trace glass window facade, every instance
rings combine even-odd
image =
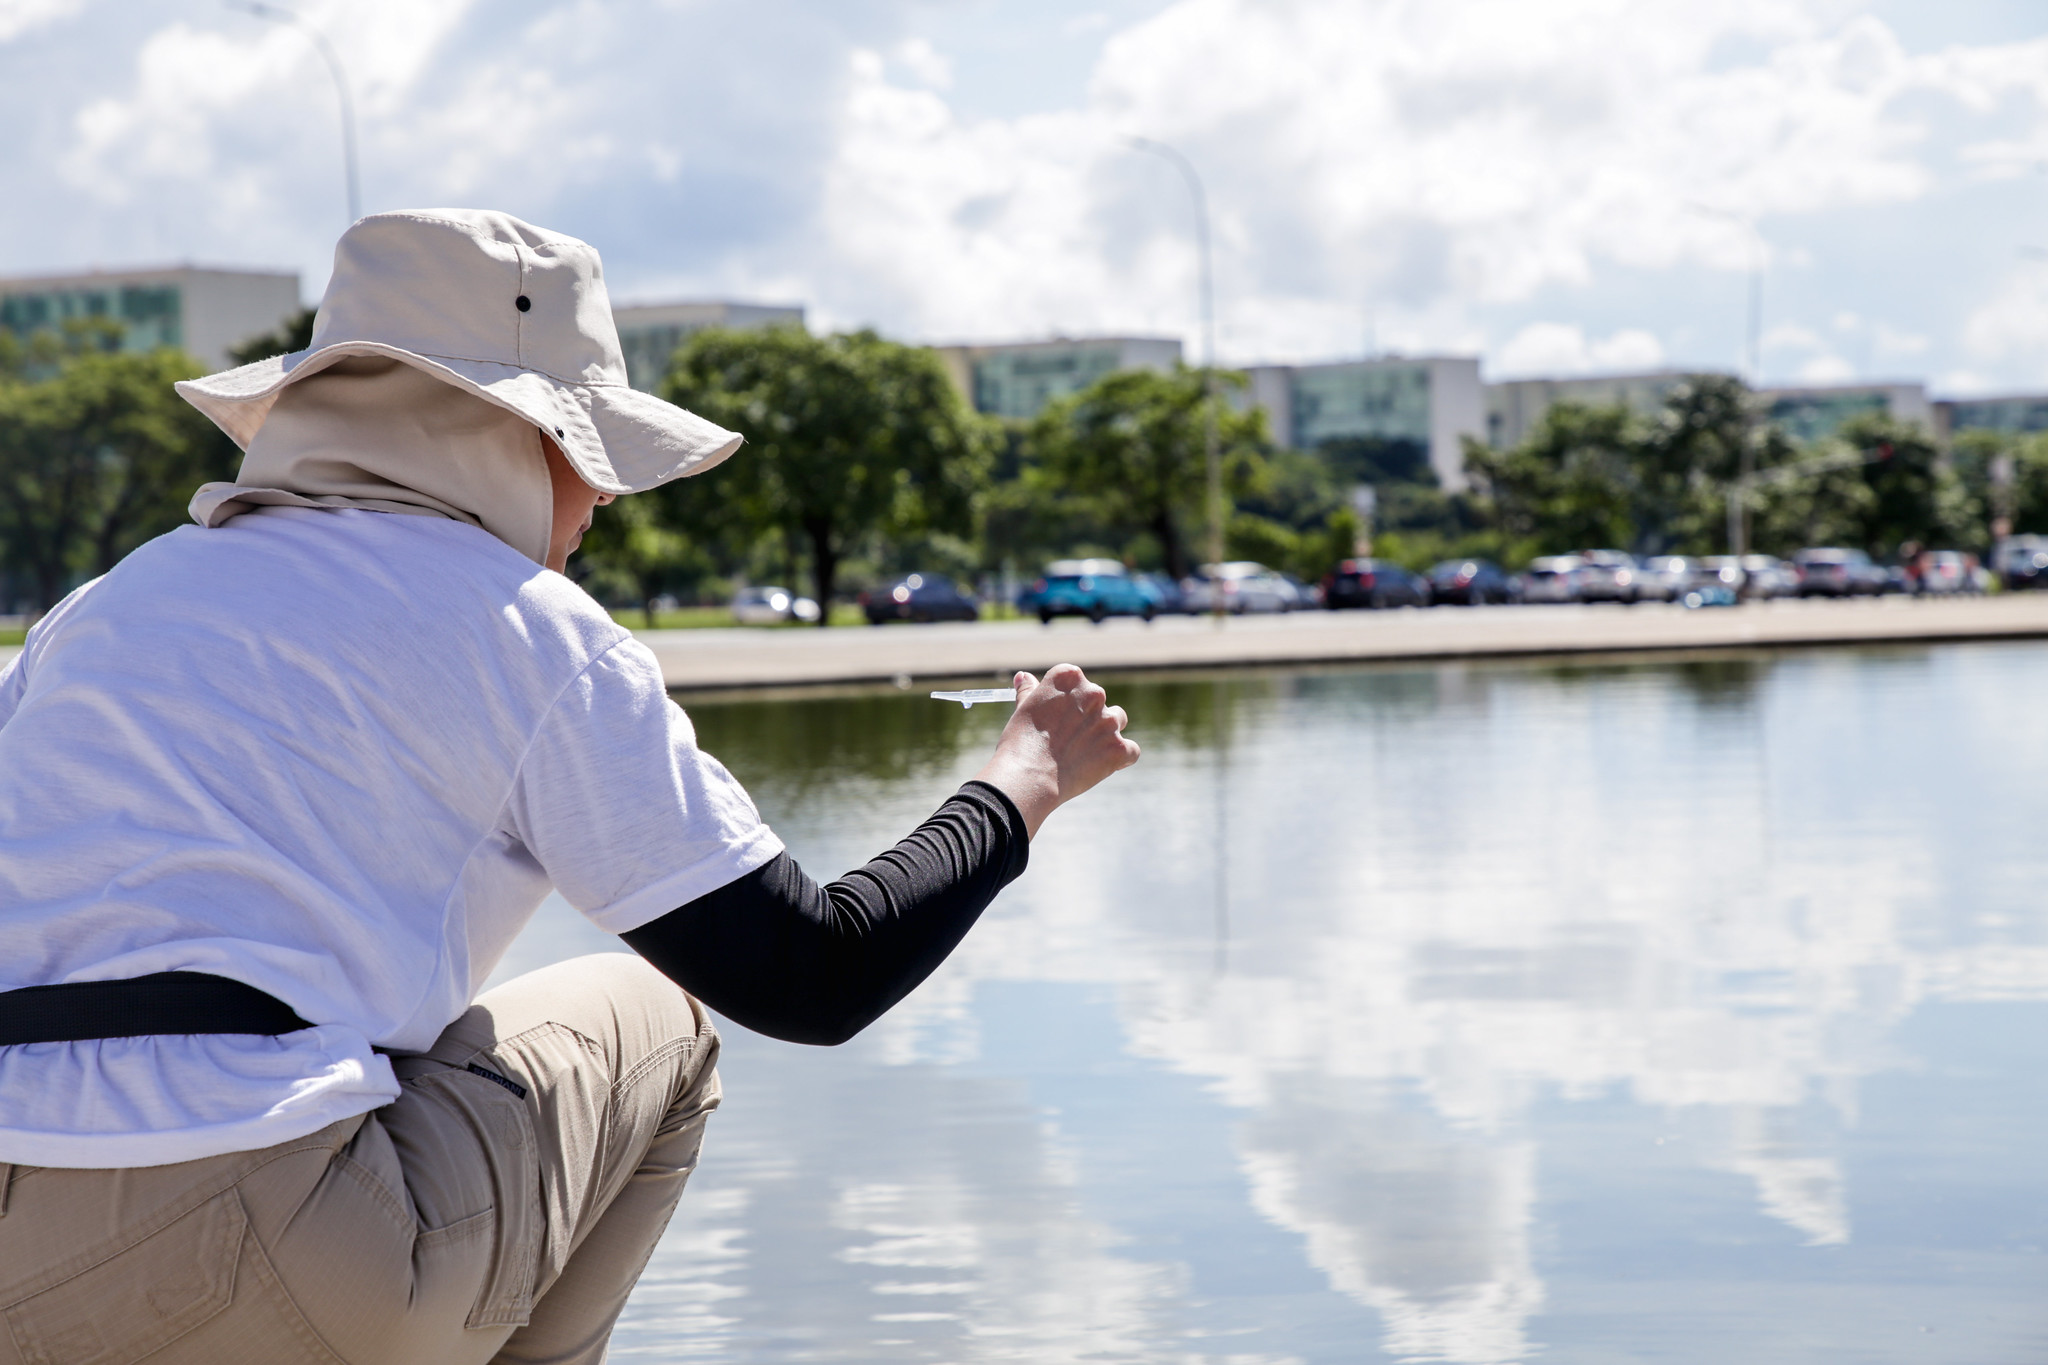
[[[710,321],[689,323],[665,323],[620,330],[619,335],[630,386],[644,392],[654,392],[667,373],[675,351],[687,340],[698,332],[716,324]]]
[[[2021,397],[1978,400],[1956,400],[1948,405],[1950,416],[1949,427],[1952,434],[1972,430],[2026,433],[2048,430],[2048,397]]]
[[[1077,392],[1122,366],[1122,350],[1118,344],[1079,343],[1069,346],[1021,348],[984,355],[973,361],[973,404],[978,411],[1007,418],[1028,419],[1036,416],[1048,403]]]
[[[1833,435],[1852,418],[1870,413],[1887,413],[1890,409],[1889,396],[1881,390],[1779,395],[1770,400],[1767,419],[1796,441],[1810,441]]]
[[[23,338],[36,331],[55,329],[72,320],[105,319],[121,324],[123,350],[138,351],[184,344],[181,289],[173,284],[141,284],[0,294],[0,328]]]
[[[1426,365],[1373,364],[1302,367],[1292,372],[1293,444],[1309,451],[1335,439],[1371,438],[1390,443],[1417,444],[1426,452],[1431,440],[1431,372]]]

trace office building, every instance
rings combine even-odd
[[[691,335],[715,327],[742,329],[780,325],[804,326],[804,309],[800,306],[751,304],[716,301],[615,306],[613,312],[632,388],[653,393],[668,371],[673,354]]]
[[[60,275],[0,277],[0,329],[24,338],[36,332],[55,329],[72,320],[105,319],[121,326],[123,350],[144,351],[160,346],[180,347],[216,371],[235,364],[228,350],[275,328],[302,306],[297,273],[182,266]]]
[[[1048,403],[1081,391],[1106,374],[1131,369],[1171,370],[1181,359],[1181,342],[1170,338],[1092,337],[987,345],[950,345],[934,347],[960,391],[978,412],[1018,420],[1033,419]]]
[[[1933,432],[1934,415],[1923,384],[1913,382],[1790,387],[1766,387],[1759,391],[1765,418],[1795,440],[1805,442],[1835,434],[1849,419],[1870,414],[1885,414],[1903,422],[1917,423]]]
[[[1591,406],[1623,405],[1647,419],[1660,414],[1669,395],[1681,385],[1708,372],[1669,370],[1644,373],[1504,381],[1486,385],[1488,441],[1499,449],[1521,442],[1554,403],[1569,401]],[[1756,391],[1760,415],[1802,443],[1833,434],[1852,418],[1869,413],[1884,413],[1902,421],[1917,422],[1932,428],[1936,415],[1922,384],[1909,382],[1766,387]]]
[[[2048,430],[2048,395],[2034,394],[1938,401],[1932,404],[1936,436],[1945,444],[1956,436],[1973,431],[1986,431],[2012,435],[2022,435]]]
[[[1485,385],[1487,442],[1502,450],[1520,443],[1555,403],[1570,402],[1588,406],[1623,406],[1645,417],[1656,416],[1671,392],[1698,375],[1697,371],[1667,370],[1640,373],[1510,380]]]
[[[1466,487],[1462,440],[1486,437],[1485,410],[1477,357],[1387,357],[1378,359],[1295,366],[1256,366],[1249,369],[1251,403],[1265,410],[1272,437],[1277,445],[1313,451],[1339,440],[1367,440],[1406,450],[1430,467],[1442,489],[1458,492]]]

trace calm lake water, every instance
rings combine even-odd
[[[943,970],[870,1032],[839,1050],[804,1049],[726,1028],[726,1108],[714,1119],[704,1165],[620,1324],[613,1357],[723,1361],[1508,1362],[2038,1362],[2048,1358],[2048,727],[2048,645],[1802,653],[1613,667],[1484,666],[1271,674],[1113,686],[1147,752],[1141,765],[1052,818],[1017,882]],[[904,834],[982,761],[1004,715],[897,694],[689,704],[704,744],[739,774],[807,870],[835,876]],[[553,901],[515,947],[505,972],[616,945]]]

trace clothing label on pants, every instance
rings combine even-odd
[[[489,1080],[505,1088],[522,1100],[527,1097],[527,1088],[498,1073],[471,1062],[466,1068],[470,1072]]]

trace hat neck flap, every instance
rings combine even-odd
[[[203,526],[214,526],[264,506],[355,508],[401,514],[442,516],[483,528],[536,563],[545,564],[552,521],[551,483],[537,428],[521,417],[397,360],[370,355],[347,358],[282,390],[250,443],[234,484],[208,483],[192,499],[191,514]]]

